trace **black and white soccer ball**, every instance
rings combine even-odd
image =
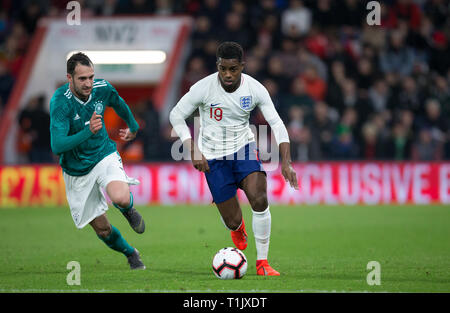
[[[246,257],[243,252],[236,248],[229,247],[221,249],[217,252],[213,259],[212,264],[213,271],[216,277],[220,279],[239,279],[243,277],[246,273],[248,264]]]

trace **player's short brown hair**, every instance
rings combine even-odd
[[[73,76],[76,68],[77,64],[79,64],[87,66],[93,66],[92,62],[87,55],[81,52],[80,52],[73,54],[67,61],[67,73]]]

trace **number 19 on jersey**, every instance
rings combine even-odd
[[[218,121],[220,121],[222,118],[223,114],[223,110],[220,108],[218,108],[210,107],[210,116],[211,120],[213,118]]]

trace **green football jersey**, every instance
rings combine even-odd
[[[98,133],[94,135],[89,128],[89,122],[95,109],[103,118],[106,106],[112,107],[115,111],[127,124],[131,132],[135,132],[140,128],[128,106],[111,84],[105,80],[101,79],[94,79],[92,92],[86,103],[79,99],[72,93],[67,83],[56,90],[50,102],[50,119],[51,147],[54,154],[60,155],[60,164],[64,172],[73,176],[80,176],[85,175],[90,172],[93,167],[105,157],[117,150],[115,142],[109,138],[107,131],[104,124]]]

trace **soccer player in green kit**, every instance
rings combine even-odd
[[[122,212],[135,232],[143,233],[145,229],[145,224],[142,217],[133,206],[133,197],[128,185],[138,183],[135,179],[129,178],[124,171],[121,159],[116,147],[116,143],[109,138],[102,119],[106,106],[112,107],[115,111],[127,124],[129,128],[119,130],[121,140],[132,141],[136,136],[139,126],[128,106],[109,82],[101,79],[94,79],[94,67],[90,59],[83,53],[79,52],[71,56],[67,62],[67,75],[68,83],[57,89],[50,102],[51,130],[51,147],[53,152],[60,156],[60,164],[63,170],[67,198],[73,220],[77,228],[81,229],[88,224],[93,228],[99,239],[103,241],[108,247],[122,253],[126,256],[131,269],[145,269],[138,250],[131,246],[122,236],[118,229],[109,223],[106,214],[108,206],[101,188],[105,189],[114,206]]]

